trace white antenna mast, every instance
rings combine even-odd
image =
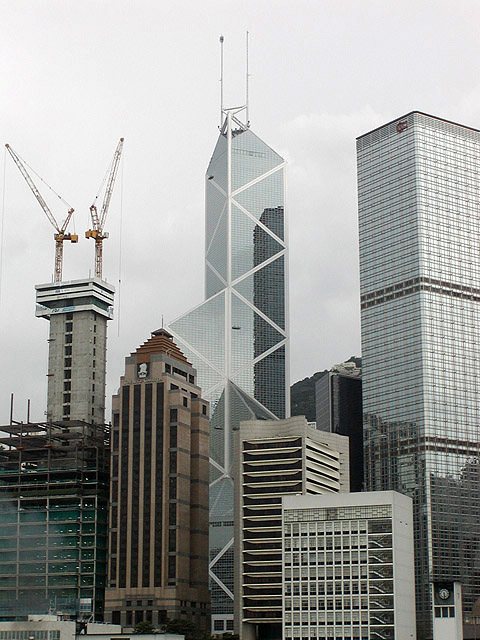
[[[246,34],[246,124],[249,128],[249,32],[247,29]]]
[[[224,38],[222,34],[219,39],[220,41],[221,67],[220,86],[221,84],[220,91],[220,100],[221,104],[220,117],[220,129],[223,124],[223,116],[224,110],[223,99],[223,95],[224,85],[223,87],[224,79],[224,53],[223,48]]]

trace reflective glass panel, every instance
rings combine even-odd
[[[171,329],[179,336],[180,340],[184,341],[203,356],[209,362],[220,371],[224,371],[225,313],[225,303],[224,294],[220,293],[205,302],[171,324]],[[193,362],[199,373],[199,384],[206,391],[210,386],[207,380],[201,380],[200,363],[196,357]]]
[[[232,278],[235,279],[243,275],[259,264],[283,250],[285,248],[278,242],[267,232],[257,224],[237,207],[233,204],[232,209]]]
[[[227,279],[227,267],[228,245],[227,241],[228,235],[228,219],[227,212],[224,211],[216,227],[215,232],[207,250],[206,258],[211,265],[215,268],[222,278]]]
[[[283,159],[254,134],[251,130],[246,130],[233,137],[232,144],[232,189],[235,190],[267,172],[277,166],[283,163]]]
[[[246,277],[235,285],[236,290],[251,303],[283,329],[285,328],[285,261],[284,256],[281,256],[265,266],[251,275]]]
[[[283,178],[283,169],[280,170],[238,193],[233,196],[235,201],[237,202],[258,220],[259,220],[275,233],[280,239],[284,239],[284,207]]]
[[[211,182],[207,180],[206,187],[206,227],[205,232],[207,249],[219,221],[221,215],[224,211],[226,206],[226,198]]]
[[[217,143],[206,173],[206,178],[207,182],[212,180],[218,184],[226,193],[227,189],[227,171],[228,167],[227,162],[227,140],[225,135],[220,135],[217,141]]]

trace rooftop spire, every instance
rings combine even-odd
[[[246,30],[246,64],[245,79],[246,83],[245,90],[245,104],[234,107],[224,107],[224,36],[220,35],[219,39],[220,45],[220,124],[219,129],[224,133],[225,125],[225,117],[229,111],[234,118],[235,122],[241,129],[246,129],[250,126],[249,119],[249,80],[250,76],[249,69],[249,32]],[[241,122],[237,116],[243,111],[245,111],[245,122]]]
[[[246,34],[246,101],[245,99],[246,107],[246,123],[249,127],[249,33],[247,29]]]
[[[220,128],[222,127],[224,110],[223,103],[223,85],[224,81],[223,77],[224,73],[224,53],[223,49],[224,45],[224,39],[223,35],[220,35],[220,48],[221,64],[220,87]]]

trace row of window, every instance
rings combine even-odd
[[[73,327],[73,313],[66,314],[65,331],[64,362],[64,384],[63,407],[63,420],[69,420],[71,412],[71,399],[72,357]],[[92,368],[95,369],[96,365],[96,348],[94,345],[93,350],[93,355]],[[95,394],[95,384],[93,381],[91,392]],[[97,333],[97,326],[95,322],[93,328],[93,332]],[[91,400],[92,406],[96,402],[93,394]],[[91,415],[94,416],[94,406],[91,407]],[[93,338],[93,344],[96,345],[96,335]],[[92,373],[92,379],[95,380],[95,370]]]

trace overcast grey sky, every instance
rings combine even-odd
[[[355,136],[414,109],[480,128],[479,38],[480,2],[473,0],[255,0],[249,1],[177,0],[173,2],[138,0],[0,0],[0,140],[8,143],[75,207],[75,228],[81,236],[89,226],[88,211],[120,136],[125,136],[124,158],[107,222],[110,237],[105,243],[104,276],[117,287],[115,318],[109,325],[107,397],[116,390],[125,357],[160,326],[162,313],[167,323],[203,300],[204,208],[204,174],[218,134],[219,104],[219,34],[225,35],[226,105],[243,102],[245,30],[250,30],[251,128],[288,160],[288,209],[290,230],[291,376],[293,382],[360,352],[355,156]],[[41,419],[45,410],[48,322],[34,317],[34,284],[51,280],[54,254],[53,230],[10,158],[6,157],[0,303],[0,421],[8,421],[10,392],[15,392],[17,420],[25,417],[26,398],[31,398],[33,419]],[[64,279],[83,278],[93,266],[93,243],[83,239],[78,245],[65,245]],[[63,220],[66,208],[49,198],[55,216]],[[4,158],[2,153],[0,187],[3,191]]]

